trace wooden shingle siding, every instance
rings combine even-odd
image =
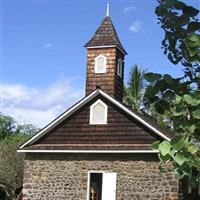
[[[119,58],[125,59],[124,58],[124,56],[118,49],[114,48],[98,48],[96,49],[88,49],[87,71],[86,84],[86,95],[87,95],[93,91],[96,90],[97,86],[113,97],[121,101],[122,101],[123,95],[123,74],[122,72],[122,77],[118,76],[117,73],[117,63]],[[106,73],[95,73],[94,69],[95,63],[95,58],[100,55],[104,55],[107,59],[107,66]]]
[[[95,33],[95,34],[85,45],[85,47],[105,46],[115,45],[117,47],[121,50],[122,50],[125,55],[126,53],[126,52],[120,41],[114,26],[110,17],[111,16],[105,16],[105,17],[101,23],[99,27]]]
[[[56,127],[45,136],[38,140],[36,144],[98,144],[106,144],[110,145],[119,144],[127,145],[132,144],[150,144],[156,140],[161,139],[154,133],[153,133],[138,122],[132,118],[122,111],[117,107],[102,97],[97,96],[97,97],[77,111],[67,119],[63,121],[60,125]],[[89,122],[90,105],[91,105],[99,98],[108,105],[108,123],[104,125],[90,125]]]

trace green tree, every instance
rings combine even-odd
[[[8,116],[0,115],[0,150],[1,148],[0,155],[0,194],[3,190],[7,195],[9,200],[10,199],[15,199],[15,190],[18,188],[22,187],[23,167],[24,154],[18,153],[17,152],[18,147],[27,140],[30,136],[38,131],[39,130],[32,125],[28,124],[23,124],[23,125],[16,123],[14,119]]]
[[[164,49],[164,53],[173,64],[181,63],[184,67],[185,66],[184,70],[186,76],[190,77],[190,79],[195,80],[196,74],[200,72],[200,67],[199,63],[200,59],[200,24],[198,18],[199,10],[180,1],[176,0],[157,0],[159,4],[156,8],[155,12],[158,17],[159,23],[164,31],[165,36],[162,42],[162,48]]]
[[[161,161],[172,163],[172,169],[171,170],[181,178],[186,177],[191,177],[191,183],[194,184],[200,183],[200,134],[200,78],[199,74],[200,70],[200,34],[199,36],[200,24],[197,18],[199,11],[195,8],[177,0],[158,0],[159,4],[155,11],[157,15],[160,24],[165,33],[165,37],[162,42],[162,48],[164,49],[164,53],[173,64],[182,64],[185,73],[184,77],[178,78],[174,78],[167,74],[161,75],[162,74],[149,73],[145,74],[145,79],[150,83],[146,90],[145,97],[145,105],[153,107],[157,113],[163,116],[164,120],[168,122],[172,131],[174,132],[174,136],[171,141],[156,142],[151,146],[155,149],[159,150],[159,157]],[[191,172],[194,168],[199,172],[195,174]]]
[[[172,78],[169,74],[162,75],[151,73],[146,73],[145,78],[152,83],[147,89],[145,94],[146,102],[146,106],[150,105],[154,107],[157,113],[163,116],[163,119],[168,122],[172,131],[174,132],[174,136],[171,141],[155,142],[151,147],[160,151],[159,158],[163,161],[167,162],[171,161],[173,165],[171,170],[177,175],[181,178],[188,177],[192,176],[192,181],[194,184],[199,182],[199,173],[195,174],[197,175],[192,174],[192,169],[195,168],[200,172],[200,156],[199,158],[200,136],[200,89],[194,89],[192,84],[189,84],[189,82],[179,78]]]
[[[129,79],[127,87],[125,86],[124,92],[125,90],[124,101],[125,103],[132,108],[137,111],[141,111],[140,110],[142,106],[142,102],[145,88],[145,85],[144,74],[146,70],[142,70],[140,66],[139,65],[135,65],[131,70],[131,71],[129,75]]]
[[[8,136],[14,133],[14,128],[15,130],[16,125],[13,119],[14,118],[8,117],[10,116],[5,116],[1,114],[0,115],[0,139],[3,139]]]

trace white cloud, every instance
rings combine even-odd
[[[54,45],[53,44],[49,42],[49,43],[44,44],[43,47],[44,48],[50,48]]]
[[[143,23],[142,21],[137,20],[133,22],[129,28],[129,30],[133,32],[134,33],[136,33],[142,29]]]
[[[134,6],[126,6],[123,11],[125,13],[127,13],[133,10],[136,10],[136,7]]]
[[[31,87],[21,84],[6,84],[2,86],[3,90],[2,100],[3,110],[3,114],[11,116],[16,120],[21,123],[31,123],[39,127],[42,127],[46,125],[69,107],[83,96],[82,90],[77,90],[73,85],[75,80],[64,78],[53,83],[49,86],[45,88],[39,88]]]

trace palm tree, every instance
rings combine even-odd
[[[144,74],[145,74],[147,70],[145,68],[143,71],[139,65],[134,65],[131,70],[129,80],[127,86],[124,86],[125,95],[124,96],[124,102],[130,107],[139,112],[141,112],[140,111],[142,107],[142,102],[145,90],[145,85]]]

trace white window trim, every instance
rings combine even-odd
[[[105,172],[101,171],[89,171],[87,177],[87,196],[86,200],[89,200],[90,193],[89,188],[90,190],[90,174],[93,173],[98,173],[102,174]]]
[[[123,60],[120,58],[119,57],[117,64],[117,75],[121,77],[122,77],[122,73],[123,69],[122,71],[123,65]],[[121,65],[121,66],[120,67],[120,65]]]
[[[100,100],[98,100],[90,106],[90,124],[93,125],[107,124],[107,119],[108,107],[103,101],[99,99]],[[93,107],[97,104],[99,103],[101,104],[105,107],[104,120],[101,122],[94,122],[93,119]]]
[[[95,68],[94,66],[95,70],[95,73],[106,73],[107,63],[107,59],[104,55],[100,55],[96,57],[95,60]],[[104,70],[102,71],[98,71],[97,66],[98,57],[99,59],[101,56],[104,60],[105,65],[104,66]]]

